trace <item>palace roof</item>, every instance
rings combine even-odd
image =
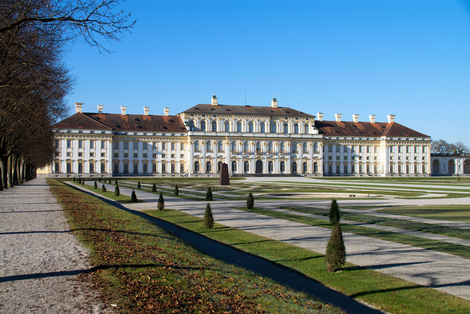
[[[359,123],[344,121],[339,122],[335,121],[315,121],[315,126],[319,129],[321,134],[328,136],[343,136],[374,137],[379,137],[383,136],[392,137],[429,137],[429,136],[421,133],[395,122],[390,123],[376,122],[378,123],[364,122],[357,122]]]
[[[254,106],[232,105],[223,105],[199,104],[182,112],[182,113],[189,114],[193,113],[202,114],[222,114],[231,115],[229,114],[238,115],[253,115],[276,116],[287,116],[308,117],[313,118],[314,116],[302,112],[288,107],[283,107],[273,108],[270,106]]]

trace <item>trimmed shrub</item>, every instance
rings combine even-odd
[[[74,176],[73,178],[73,182],[76,182],[76,178]]]
[[[101,177],[100,176],[98,180],[99,180],[100,183],[101,181]]]
[[[106,192],[107,190],[105,186],[105,184],[103,184],[102,187],[102,192]]]
[[[135,191],[133,190],[131,194],[131,202],[136,202],[138,201],[136,195]]]
[[[212,228],[214,225],[214,221],[212,213],[210,204],[208,203],[207,203],[205,211],[203,223],[205,228]]]
[[[211,192],[211,187],[209,187],[206,194],[206,201],[212,201],[213,199],[212,190]]]
[[[340,214],[337,202],[334,198],[331,203],[331,205],[329,213],[329,219],[330,223],[334,225],[339,223],[340,221]]]
[[[81,178],[78,178],[78,182],[77,180],[78,184],[81,184]]]
[[[85,179],[83,179],[81,183],[83,184],[81,185],[85,185]]]
[[[161,192],[160,194],[157,207],[160,211],[164,209],[164,200]]]
[[[94,189],[97,189],[98,188],[97,183],[98,182],[94,181]]]
[[[179,194],[179,190],[178,185],[175,185],[174,194],[174,195],[178,196]]]
[[[137,189],[141,189],[141,184],[139,180],[137,184]]]
[[[120,196],[120,190],[118,185],[116,185],[115,188],[114,195],[116,196]]]
[[[115,185],[118,185],[118,180],[116,178],[115,183]]]
[[[252,209],[254,205],[254,199],[252,193],[249,193],[249,194],[247,198],[247,207],[248,209]]]
[[[341,269],[342,266],[344,266],[346,258],[346,252],[343,239],[342,232],[341,228],[339,223],[334,225],[331,236],[328,242],[327,247],[325,260],[327,264],[328,271],[333,272]]]
[[[112,184],[111,178],[109,178],[108,182],[109,180],[109,184]]]
[[[156,185],[157,184],[153,183],[152,188],[152,192],[156,192],[157,190],[156,189]]]

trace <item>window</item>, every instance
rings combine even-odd
[[[60,147],[60,141],[59,140],[55,140],[55,147],[56,149]]]
[[[270,161],[268,163],[268,172],[271,173],[273,172],[273,163],[274,162]]]
[[[170,166],[170,172],[172,173],[176,173],[175,166],[176,168],[176,165],[172,163]]]
[[[286,162],[282,161],[280,163],[280,172],[283,173],[285,172],[285,163]]]
[[[175,143],[171,143],[171,150],[175,150]]]
[[[190,131],[194,131],[195,129],[194,121],[192,120],[190,120],[189,123],[189,129]]]
[[[101,165],[101,173],[105,173],[106,171],[106,163],[105,162],[101,162],[100,167]]]
[[[194,148],[196,152],[200,152],[200,146],[199,141],[195,141],[194,144]]]
[[[78,147],[79,149],[83,148],[83,140],[78,140]]]
[[[113,157],[114,155],[114,158],[119,158],[119,153],[114,153]],[[91,153],[89,154],[91,155]],[[90,156],[90,157],[91,157],[92,156]]]
[[[328,152],[332,152],[333,150],[333,145],[328,145]]]
[[[272,153],[273,151],[273,144],[274,143],[270,142],[268,144],[268,152]]]
[[[411,147],[410,146],[406,146],[406,153],[410,153]]]
[[[304,126],[304,132],[305,134],[309,134],[309,126],[310,125],[306,124]]]
[[[72,163],[68,162],[67,163],[67,172],[68,174],[72,173]]]
[[[260,127],[260,133],[266,133],[266,126],[264,122],[261,122]]]
[[[162,142],[162,150],[166,150],[166,143],[164,142]]]
[[[180,173],[184,173],[185,171],[185,169],[184,164],[180,164]]]
[[[152,156],[152,158],[157,158],[157,154],[155,153],[153,153]]]
[[[414,149],[414,153],[418,154],[417,153],[419,152],[418,147],[419,146],[415,146]]]
[[[286,122],[284,125],[284,129],[283,133],[286,134],[287,134],[289,130],[289,126]]]
[[[184,150],[184,143],[180,143],[180,150]]]
[[[124,174],[128,174],[129,172],[129,164],[128,163],[124,163]]]
[[[83,173],[83,163],[78,163],[78,173]]]
[[[156,173],[157,171],[157,164],[156,163],[152,163],[152,173]]]
[[[236,161],[232,161],[231,166],[231,170],[232,172],[236,172],[237,170],[237,165]]]
[[[213,121],[212,124],[212,132],[217,132],[217,122]]]
[[[118,172],[119,174],[119,165],[118,163],[114,163],[113,166],[113,173],[117,174]]]
[[[345,164],[344,163],[343,172],[344,174],[348,174],[348,166]]]
[[[280,142],[280,152],[283,153],[285,152],[285,146],[284,142]]]
[[[219,141],[217,145],[217,148],[218,152],[223,152],[223,142],[221,141]]]
[[[202,131],[206,131],[206,122],[204,121],[202,121],[200,125],[201,132]]]
[[[67,140],[67,147],[68,149],[72,148],[72,140]]]
[[[297,153],[297,143],[295,142],[293,142],[291,146],[291,153]]]
[[[248,142],[244,142],[243,145],[243,150],[245,153],[248,152],[249,148],[249,146]]]
[[[306,142],[303,142],[302,147],[303,153],[307,153],[308,149],[307,144]]]
[[[403,146],[399,146],[398,148],[398,152],[401,153],[403,152]]]
[[[292,173],[297,173],[297,164],[298,163],[294,162],[292,164]]]
[[[230,132],[230,124],[227,120],[224,125],[225,131],[226,132]]]
[[[104,152],[102,152],[101,155],[101,157],[106,157],[106,153]]]
[[[259,154],[262,152],[262,147],[260,142],[257,142],[256,145],[256,153]]]
[[[363,151],[363,146],[359,146],[359,153],[362,153]]]
[[[147,153],[143,153],[143,158],[148,158],[148,154]]]
[[[314,145],[314,153],[318,153],[319,149],[318,148],[318,143],[315,142]]]
[[[147,142],[143,142],[142,144],[143,148],[141,149],[146,150],[148,149],[148,143]]]
[[[206,173],[210,173],[212,171],[211,168],[211,164],[208,160],[208,162],[206,162]]]
[[[294,124],[294,134],[299,134],[299,126],[296,122],[296,124]]]
[[[124,153],[124,158],[128,158],[128,153]]]
[[[198,161],[197,160],[194,164],[194,171],[195,173],[199,173],[200,169],[200,165]]]
[[[106,149],[106,141],[101,141],[101,149]]]
[[[231,150],[232,152],[236,152],[236,143],[234,140],[231,144]]]
[[[119,149],[119,142],[114,142],[114,149]]]
[[[316,161],[314,164],[314,173],[317,173],[318,171],[318,164]]]
[[[424,145],[422,148],[422,152],[425,153],[426,153],[426,148]]]
[[[59,173],[60,171],[60,163],[56,162],[55,165],[54,171],[55,173]]]
[[[94,162],[90,162],[89,165],[89,171],[90,173],[94,173],[95,169],[94,168],[95,165]]]
[[[166,164],[164,163],[163,162],[161,166],[162,172],[162,173],[166,173]]]
[[[92,140],[90,140],[90,149],[94,149],[94,141]]]
[[[249,122],[248,125],[248,131],[249,133],[253,133],[254,131],[254,127],[253,122]]]
[[[124,142],[124,150],[127,150],[129,147],[129,142]]]
[[[276,122],[272,122],[271,125],[271,133],[277,133],[277,124]]]
[[[78,152],[78,157],[83,157],[83,152]]]
[[[136,141],[134,141],[133,144],[133,148],[134,150],[138,150],[139,148],[138,147],[139,143]]]
[[[370,148],[372,147],[368,146],[366,148],[366,152],[369,153],[371,152],[371,149]]]
[[[133,173],[138,173],[138,164],[136,161],[133,165]]]
[[[133,156],[133,158],[138,158],[138,153],[134,153]]]
[[[206,151],[210,152],[211,150],[212,152],[212,145],[211,141],[207,141],[206,144]]]
[[[237,133],[238,132],[242,132],[242,125],[240,121],[239,120],[236,124]]]
[[[244,163],[244,171],[245,173],[249,172],[249,163],[250,162],[246,161]]]

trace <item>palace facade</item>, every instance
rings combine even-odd
[[[352,115],[353,121],[342,121],[342,114],[336,114],[333,121],[325,121],[321,112],[315,116],[287,107],[280,107],[275,97],[271,102],[271,106],[255,106],[221,105],[214,94],[209,104],[199,104],[176,115],[169,115],[169,108],[164,108],[164,115],[149,115],[149,107],[144,107],[144,115],[128,114],[123,106],[120,114],[103,113],[103,106],[98,106],[98,113],[82,112],[83,104],[75,103],[76,114],[54,125],[56,152],[48,172],[51,176],[123,176],[128,175],[141,176],[145,175],[162,176],[216,176],[222,163],[226,163],[232,175],[256,174],[270,175],[295,174],[309,176],[431,176],[430,137],[406,127],[394,121],[395,115],[387,115],[388,122],[375,122],[375,115],[369,115],[369,122],[359,122],[359,115]]]

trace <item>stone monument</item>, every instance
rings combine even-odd
[[[229,177],[228,166],[225,162],[221,166],[219,178],[219,185],[230,185],[230,181]]]

